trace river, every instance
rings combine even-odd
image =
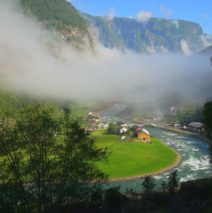
[[[149,128],[151,135],[157,137],[163,142],[177,151],[182,157],[182,162],[177,169],[178,171],[178,177],[180,182],[186,182],[186,181],[198,179],[210,177],[212,176],[212,167],[210,163],[210,157],[208,149],[208,144],[198,139],[191,137],[172,132],[154,128]],[[137,192],[142,191],[142,179],[137,179],[133,180],[124,181],[116,182],[112,182],[108,183],[106,187],[120,186],[120,191],[125,192],[130,189],[132,189]],[[159,188],[162,181],[167,179],[171,171],[162,174],[154,176],[155,180],[157,184],[157,188]]]

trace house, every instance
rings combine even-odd
[[[138,134],[138,139],[143,142],[148,143],[152,142],[151,141],[151,137],[149,131],[143,128],[143,129],[140,130],[142,131],[138,131],[137,136]]]
[[[205,127],[203,123],[199,122],[192,122],[188,124],[188,130],[193,131],[191,132],[195,132],[201,135],[204,133],[205,129]]]
[[[102,122],[97,125],[98,127],[98,129],[108,129],[109,124],[106,122]]]
[[[174,126],[174,127],[179,128],[181,127],[181,125],[179,121],[175,121]]]
[[[128,128],[126,127],[124,127],[120,129],[120,134],[125,134],[128,130]]]
[[[89,129],[93,129],[94,130],[98,128],[99,118],[100,117],[96,116],[91,112],[90,111],[87,115],[87,117],[86,121],[89,127]]]

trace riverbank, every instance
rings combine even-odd
[[[157,128],[159,129],[168,131],[173,132],[175,133],[184,135],[199,139],[200,140],[204,142],[209,143],[209,140],[207,138],[196,133],[184,130],[174,127],[166,126],[162,126],[159,125],[155,126],[150,126],[153,128]]]
[[[115,135],[106,134],[100,131],[96,131],[91,134],[96,138],[97,146],[101,148],[108,148],[110,153],[106,162],[99,162],[97,166],[109,176],[109,182],[116,182],[132,180],[138,179],[146,176],[153,175],[158,175],[171,170],[179,166],[182,159],[179,153],[175,150],[156,138],[152,137],[152,144],[147,144],[139,142],[127,142],[120,141],[119,136]]]

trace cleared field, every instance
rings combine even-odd
[[[104,171],[109,177],[109,179],[129,178],[130,177],[142,176],[159,172],[172,167],[176,166],[177,162],[179,162],[179,157],[177,153],[169,147],[164,144],[157,139],[152,137],[152,144],[146,144],[139,142],[122,142],[119,137],[120,136],[106,134],[100,131],[97,131],[92,134],[96,139],[98,147],[108,147],[109,151],[109,157],[107,162],[99,162],[98,167]]]

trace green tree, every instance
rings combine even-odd
[[[53,184],[55,184],[53,177],[55,172],[55,162],[52,156],[54,147],[56,143],[57,135],[60,130],[58,121],[53,115],[54,109],[48,106],[37,104],[35,106],[31,106],[25,107],[21,118],[17,122],[17,128],[19,135],[20,144],[24,147],[25,152],[28,159],[27,164],[28,181],[33,183],[34,191],[34,199],[38,208],[39,213],[44,209],[46,204],[52,203],[52,196]]]
[[[118,128],[116,124],[112,123],[110,123],[108,127],[107,132],[109,134],[117,134]]]
[[[207,126],[207,130],[208,136],[211,140],[212,135],[211,137],[212,127],[212,101],[205,103],[204,108],[204,121]]]
[[[0,126],[0,166],[1,170],[0,177],[0,187],[1,191],[0,200],[0,210],[3,212],[8,212],[18,210],[22,212],[29,212],[29,197],[26,192],[24,184],[26,180],[26,175],[24,170],[23,159],[23,155],[19,148],[20,144],[19,144],[17,139],[18,137],[17,130],[14,125],[14,121],[6,117],[1,119]]]
[[[154,183],[154,179],[150,176],[146,176],[148,177],[145,177],[143,182],[142,183],[144,189],[144,193],[147,195],[151,193],[155,187],[157,185]]]
[[[105,195],[105,203],[108,209],[108,212],[114,213],[118,213],[121,212],[121,208],[123,205],[123,204],[127,202],[127,198],[123,195],[121,194],[119,190],[121,188],[117,187],[113,187],[106,190]]]
[[[206,130],[207,136],[209,140],[209,148],[210,158],[210,162],[212,162],[212,101],[205,103],[204,108],[204,121],[206,125]]]
[[[94,139],[86,133],[86,131],[82,128],[78,120],[73,120],[67,111],[63,117],[56,113],[55,107],[47,105],[36,104],[34,105],[25,107],[21,112],[21,116],[16,119],[7,118],[1,119],[0,126],[0,164],[1,168],[0,179],[0,210],[3,212],[41,212],[47,210],[56,204],[59,206],[75,204],[89,199],[96,189],[98,181],[105,180],[105,175],[96,166],[96,162],[106,158],[107,154],[106,150],[103,150],[96,147]]]
[[[167,184],[166,181],[163,180],[161,184],[161,188],[162,192],[166,192],[167,188]]]
[[[95,144],[95,140],[89,136],[85,129],[81,127],[80,122],[72,119],[69,113],[66,113],[62,125],[62,131],[60,137],[60,144],[56,147],[57,151],[57,155],[58,161],[57,163],[58,167],[57,172],[58,170],[57,178],[58,176],[58,203],[65,203],[68,196],[71,203],[74,203],[80,200],[86,200],[90,196],[90,192],[94,190],[96,183],[105,179],[104,173],[97,168],[95,162],[105,159],[107,155],[106,149],[101,149],[97,148]],[[94,180],[96,181],[91,186],[90,182]]]
[[[179,185],[178,178],[177,170],[176,170],[170,174],[168,180],[168,189],[170,193],[174,193]]]

